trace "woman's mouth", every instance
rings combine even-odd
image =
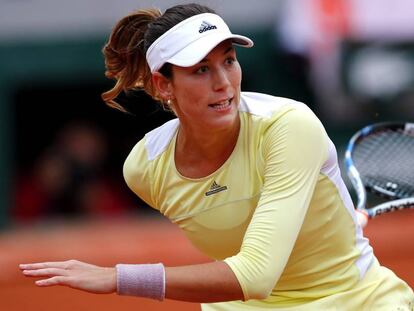
[[[231,105],[233,98],[229,98],[231,99],[224,100],[213,104],[210,104],[209,107],[210,107],[217,111],[222,111],[228,109]]]

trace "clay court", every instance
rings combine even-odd
[[[113,295],[100,295],[90,294],[63,287],[37,288],[34,284],[34,280],[21,276],[18,267],[18,263],[51,260],[77,259],[100,265],[113,265],[120,262],[127,263],[148,263],[161,261],[167,265],[182,265],[209,261],[190,245],[182,234],[175,226],[160,217],[132,217],[128,219],[123,218],[110,221],[86,221],[74,223],[58,223],[44,224],[35,228],[24,228],[0,233],[0,265],[2,269],[0,276],[0,292],[1,310],[13,311],[34,310],[48,311],[133,310],[143,310],[147,311],[166,310],[173,311],[200,310],[198,304],[171,301],[159,302],[145,299]],[[382,216],[372,220],[366,229],[366,234],[370,239],[376,254],[382,264],[392,269],[412,287],[414,286],[414,210],[407,210]]]

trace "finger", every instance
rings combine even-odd
[[[55,276],[50,278],[36,281],[35,284],[41,287],[53,286],[58,285],[67,285],[64,276]]]
[[[51,276],[66,276],[68,272],[67,271],[67,270],[55,268],[46,268],[44,269],[39,269],[27,270],[23,270],[23,274],[26,276],[36,277]]]
[[[68,261],[62,261],[60,262],[47,262],[35,263],[21,264],[19,265],[20,269],[25,270],[43,269],[46,268],[55,268],[66,269],[68,265]]]

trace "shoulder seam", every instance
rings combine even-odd
[[[177,129],[178,129],[179,123],[178,119],[174,119],[165,123],[159,127],[149,132],[145,136],[145,146],[148,156],[149,161],[153,160],[165,151],[170,143],[175,134]]]

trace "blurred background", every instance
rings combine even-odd
[[[201,262],[207,260],[187,243],[181,233],[144,204],[129,191],[122,179],[122,164],[133,145],[147,132],[173,117],[141,92],[121,95],[120,102],[131,112],[127,114],[106,107],[99,96],[114,83],[104,77],[104,65],[101,50],[117,20],[135,9],[154,6],[164,10],[172,5],[194,1],[85,0],[26,0],[22,1],[0,0],[0,144],[2,149],[0,156],[0,261],[7,272],[0,279],[0,301],[11,310],[22,310],[31,305],[33,310],[48,310],[44,303],[46,297],[52,300],[51,308],[65,301],[68,309],[85,310],[94,303],[103,310],[124,304],[133,307],[140,301],[143,310],[173,310],[198,310],[197,305],[171,302],[160,304],[138,299],[103,298],[63,289],[39,290],[17,273],[17,262],[33,260],[57,260],[75,258],[111,265],[121,261],[163,261],[169,264]],[[414,2],[407,0],[316,0],[200,1],[219,12],[234,31],[251,37],[255,42],[254,49],[238,49],[238,57],[243,69],[243,90],[260,92],[302,100],[319,116],[337,147],[341,163],[345,144],[355,131],[370,123],[395,120],[414,121]],[[413,240],[401,235],[401,231],[413,233],[413,212],[406,212],[375,219],[366,231],[380,258],[414,286],[412,267],[414,247]],[[31,293],[34,298],[29,302],[18,298]],[[167,246],[172,243],[178,247],[170,252]],[[392,243],[394,237],[402,243]]]

